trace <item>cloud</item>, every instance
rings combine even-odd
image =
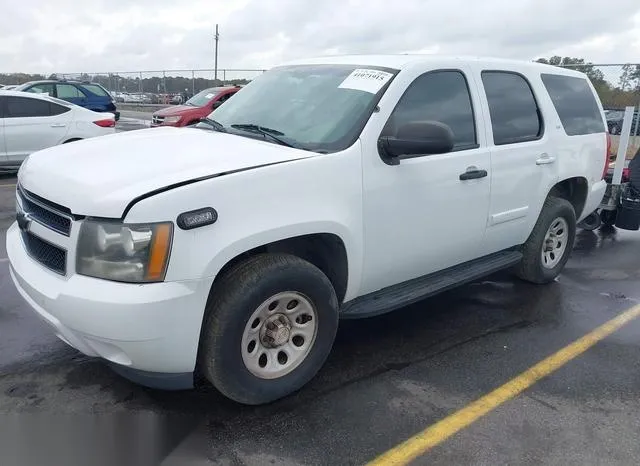
[[[555,54],[583,57],[594,62],[615,62],[638,61],[640,54],[640,3],[636,0],[617,0],[614,10],[606,11],[601,3],[578,0],[485,0],[481,2],[468,0],[404,0],[396,6],[381,0],[236,0],[232,1],[194,0],[187,2],[152,0],[59,0],[52,3],[45,0],[29,0],[19,9],[1,6],[0,27],[0,72],[92,72],[214,68],[213,33],[216,22],[220,24],[219,68],[263,69],[291,59],[328,54],[367,53],[434,52],[448,54],[472,54],[528,59]]]

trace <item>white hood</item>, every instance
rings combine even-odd
[[[74,214],[118,218],[134,198],[164,187],[190,180],[231,171],[314,156],[313,153],[240,136],[207,130],[166,127],[125,132],[66,144],[39,151],[31,155],[20,171],[19,183],[27,190],[45,199],[69,208]]]

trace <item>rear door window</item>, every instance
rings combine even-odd
[[[72,85],[68,84],[57,84],[56,87],[57,93],[57,97],[61,99],[76,98],[84,98],[85,96],[79,89]]]
[[[596,100],[586,79],[577,77],[553,74],[542,74],[541,78],[548,92],[566,133],[570,136],[605,132],[605,126]]]
[[[532,90],[527,80],[521,75],[506,71],[482,71],[482,80],[488,102],[493,133],[494,145],[512,144],[536,140],[542,136],[543,130],[543,123],[537,103]]]
[[[69,109],[39,98],[16,97],[10,96],[7,97],[6,112],[5,118],[20,118],[47,117],[57,115],[69,111]]]

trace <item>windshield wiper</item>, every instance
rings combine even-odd
[[[256,132],[265,136],[269,137],[274,141],[281,145],[294,148],[298,148],[298,145],[286,141],[278,136],[285,136],[285,134],[280,131],[266,127],[254,124],[232,124],[231,127],[237,129],[248,131]]]
[[[212,127],[215,130],[221,132],[227,132],[226,128],[222,124],[215,120],[211,118],[205,117],[200,120],[201,123],[205,123]]]

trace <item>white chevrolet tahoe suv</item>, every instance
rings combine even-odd
[[[11,275],[21,295],[64,341],[85,354],[107,360],[117,372],[143,385],[166,389],[192,388],[195,374],[202,375],[227,397],[245,404],[263,404],[295,392],[312,379],[330,354],[340,319],[375,316],[502,269],[512,269],[519,278],[538,284],[553,281],[564,267],[573,247],[577,223],[597,208],[604,195],[608,137],[602,104],[585,74],[536,63],[396,54],[392,56],[347,56],[295,61],[262,74],[194,128],[143,129],[47,149],[31,155],[19,170],[17,189],[17,220],[6,234]]]

